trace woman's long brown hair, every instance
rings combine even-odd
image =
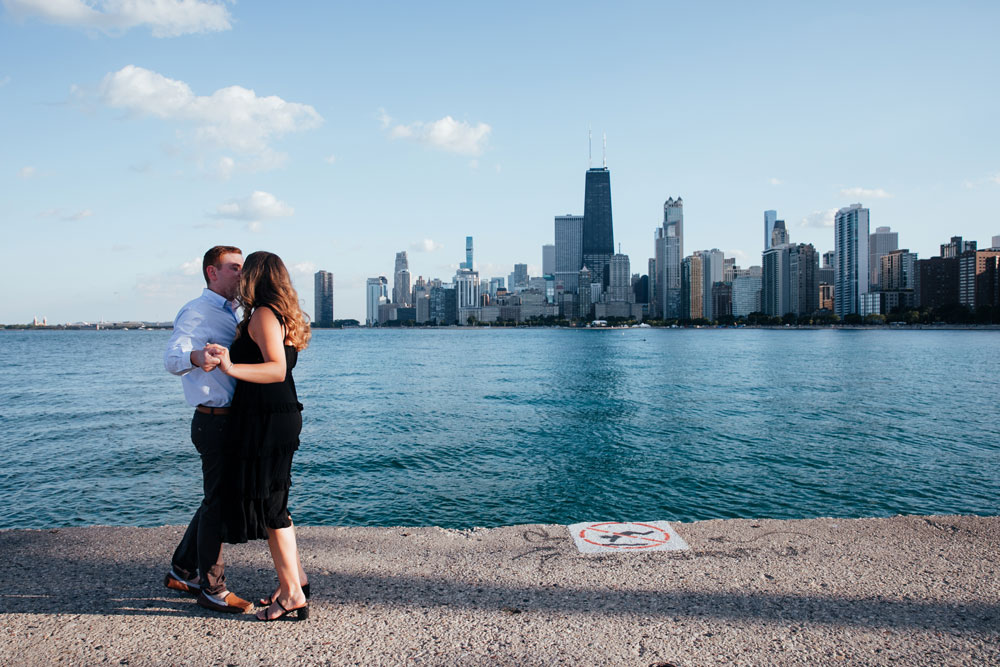
[[[286,330],[286,337],[297,350],[302,350],[307,347],[311,334],[308,316],[300,308],[297,293],[293,286],[285,265],[277,254],[264,251],[256,251],[247,256],[243,264],[237,300],[243,309],[243,324],[248,323],[255,309],[264,306],[269,306],[276,311]]]

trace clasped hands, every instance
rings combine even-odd
[[[222,372],[227,374],[233,363],[229,357],[229,351],[226,347],[213,343],[209,343],[201,350],[192,351],[191,356],[191,360],[194,365],[200,368],[205,372],[210,372],[216,368],[219,367]]]

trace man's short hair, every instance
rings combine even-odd
[[[207,284],[210,284],[207,269],[210,266],[215,266],[220,269],[220,259],[222,255],[231,253],[243,255],[241,249],[234,246],[214,246],[205,253],[203,260],[203,275]]]

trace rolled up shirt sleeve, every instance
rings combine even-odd
[[[206,344],[204,327],[200,326],[204,320],[204,316],[192,308],[185,308],[178,315],[174,322],[173,333],[164,354],[164,366],[167,371],[175,375],[182,376],[197,368],[191,364],[190,355],[192,351],[203,348]]]

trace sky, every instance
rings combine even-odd
[[[313,311],[313,272],[323,269],[335,275],[335,317],[365,320],[365,278],[392,274],[396,251],[407,250],[412,275],[449,281],[465,257],[465,236],[474,236],[476,267],[483,279],[508,276],[515,263],[528,263],[530,275],[541,274],[541,245],[553,242],[553,216],[582,213],[589,130],[593,132],[592,165],[601,166],[603,135],[611,178],[615,243],[630,257],[632,273],[645,273],[666,198],[684,199],[685,252],[719,247],[742,267],[761,263],[764,209],[776,209],[795,242],[813,243],[820,252],[833,248],[833,212],[858,201],[870,209],[871,224],[898,231],[900,246],[929,258],[954,234],[988,247],[1000,228],[1000,2],[719,2],[291,3],[166,0],[0,0],[0,281],[0,323],[166,320],[202,289],[201,255],[216,243],[277,252],[289,268],[306,312]]]

